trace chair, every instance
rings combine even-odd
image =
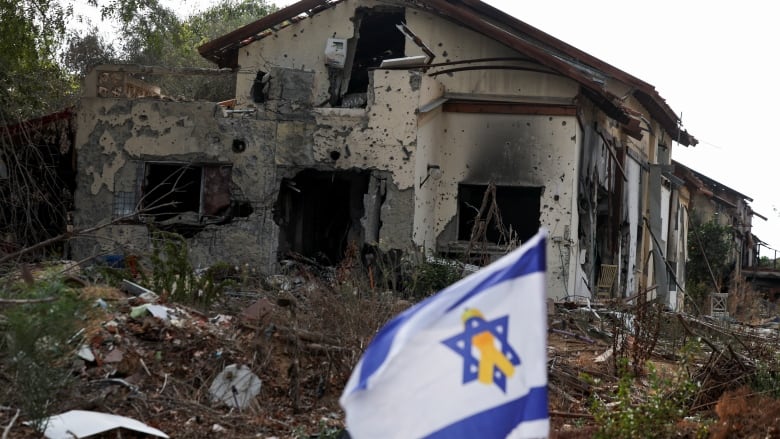
[[[608,300],[612,298],[612,290],[617,274],[617,266],[615,265],[601,264],[600,271],[596,288],[596,300]]]

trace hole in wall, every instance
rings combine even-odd
[[[342,260],[348,245],[353,242],[359,248],[364,242],[364,233],[360,220],[364,214],[363,198],[368,189],[370,172],[357,170],[341,171],[323,171],[309,169],[299,172],[293,179],[283,179],[280,186],[279,196],[275,205],[274,218],[280,229],[279,256],[292,252],[316,259],[323,264],[330,265],[335,264]]]

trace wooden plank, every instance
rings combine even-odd
[[[531,103],[511,103],[489,102],[476,102],[450,101],[443,104],[443,111],[457,113],[509,114],[530,115],[561,116],[576,116],[576,106],[535,104]]]

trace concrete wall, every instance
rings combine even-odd
[[[602,168],[610,159],[596,137],[585,149],[584,138],[594,124],[645,161],[656,161],[658,137],[650,134],[639,140],[628,138],[619,125],[581,98],[577,100],[578,116],[455,113],[433,104],[443,97],[477,101],[552,103],[573,107],[580,85],[561,76],[521,69],[539,67],[521,59],[497,62],[514,68],[444,73],[372,69],[365,108],[330,108],[333,71],[326,68],[324,50],[328,38],[335,37],[355,40],[355,9],[392,5],[375,0],[347,0],[241,48],[238,55],[237,110],[256,110],[227,117],[214,104],[165,102],[148,100],[84,99],[80,111],[77,145],[80,167],[76,223],[85,226],[111,217],[114,194],[136,187],[140,162],[160,160],[233,164],[233,181],[251,202],[254,213],[221,226],[209,226],[191,239],[193,261],[203,265],[221,260],[238,263],[248,260],[271,272],[275,266],[280,230],[273,217],[273,206],[283,181],[305,170],[332,171],[370,170],[371,179],[364,204],[380,216],[376,218],[366,213],[360,224],[368,230],[383,225],[367,236],[390,248],[407,249],[413,245],[437,251],[457,239],[458,184],[486,184],[492,181],[505,186],[541,187],[540,222],[550,233],[548,264],[551,298],[573,294],[581,257],[579,198],[581,159]],[[437,55],[433,62],[521,56],[499,43],[426,12],[406,8],[406,25]],[[648,251],[648,235],[635,236],[648,200],[641,167],[631,166],[631,180],[625,188],[633,193],[622,198],[637,212],[625,216],[631,223],[629,270],[637,270],[637,254]],[[127,246],[149,246],[144,225],[105,228],[98,239],[81,240],[74,244],[82,256],[104,251],[115,241]],[[258,72],[266,73],[264,102],[256,102],[252,95]],[[406,38],[405,56],[422,55],[423,51]],[[230,148],[234,139],[246,141],[246,151],[237,154]],[[624,103],[642,114],[648,114],[631,96]],[[430,165],[439,167],[441,178],[429,178]],[[614,190],[603,171],[598,183]],[[640,284],[630,275],[624,281],[634,289]],[[620,84],[611,83],[610,89],[624,95]],[[660,133],[656,123],[648,129]]]
[[[78,113],[78,131],[75,144],[78,156],[79,167],[74,218],[76,227],[89,227],[110,221],[113,215],[113,204],[119,192],[137,192],[139,178],[143,178],[143,163],[153,161],[233,164],[232,180],[255,210],[248,218],[236,218],[230,224],[207,227],[190,243],[194,264],[205,266],[218,261],[237,262],[249,261],[260,266],[266,266],[274,260],[274,229],[269,206],[265,201],[275,193],[274,142],[276,126],[271,121],[245,118],[224,118],[219,107],[209,103],[178,103],[153,100],[129,100],[86,98],[81,101]],[[81,238],[73,242],[76,259],[106,253],[119,253],[123,250],[145,252],[151,247],[145,225],[123,225],[102,228],[93,237]],[[240,153],[232,152],[233,139],[242,139],[247,149]]]
[[[434,219],[419,217],[420,223],[416,223],[417,236],[437,236],[441,248],[457,239],[458,185],[462,183],[483,185],[492,181],[501,186],[542,187],[540,222],[550,233],[550,250],[548,254],[548,270],[550,275],[549,296],[562,297],[568,294],[568,282],[571,276],[569,263],[562,266],[560,252],[564,252],[564,262],[568,260],[576,245],[577,216],[577,175],[579,152],[577,121],[575,117],[482,114],[443,113],[438,116],[437,126],[429,127],[431,144],[424,147],[433,151],[428,158],[437,160],[442,172],[441,180],[430,180],[425,183],[435,189],[435,194],[429,202],[433,203]],[[432,233],[422,232],[432,229]]]

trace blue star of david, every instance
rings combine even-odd
[[[508,342],[508,315],[493,320],[487,321],[480,317],[472,317],[465,321],[465,328],[463,332],[441,342],[463,357],[464,362],[463,369],[463,384],[469,383],[477,379],[480,359],[474,356],[472,350],[472,338],[487,331],[500,341],[500,351],[513,366],[519,366],[521,362],[520,358]],[[493,370],[493,382],[505,393],[507,375],[494,365]]]

